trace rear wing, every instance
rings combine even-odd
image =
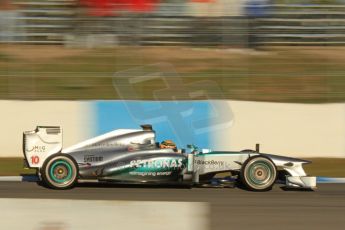
[[[50,156],[56,153],[61,152],[62,148],[63,141],[62,136],[62,128],[59,126],[37,126],[35,130],[29,131],[25,131],[23,134],[23,151],[27,164],[31,168],[41,168],[45,160]]]

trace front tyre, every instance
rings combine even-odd
[[[48,158],[43,165],[41,173],[43,182],[49,187],[55,189],[67,189],[71,188],[76,184],[78,176],[78,169],[77,165],[75,161],[71,156],[59,154],[60,155],[54,155]]]
[[[270,190],[273,186],[276,180],[277,175],[277,171],[276,167],[272,161],[266,157],[258,155],[250,158],[244,163],[241,169],[240,178],[241,182],[247,189],[255,191],[265,191]]]

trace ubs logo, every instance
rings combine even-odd
[[[34,146],[30,149],[26,149],[27,152],[32,152],[39,153],[47,151],[46,150],[46,146]]]

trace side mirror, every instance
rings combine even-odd
[[[256,152],[258,152],[259,154],[260,150],[260,144],[257,143],[256,146]]]

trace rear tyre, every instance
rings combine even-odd
[[[241,169],[240,175],[240,179],[242,184],[246,188],[253,191],[267,191],[272,189],[277,177],[277,170],[274,164],[269,158],[258,155],[250,158],[244,163]]]
[[[45,162],[43,166],[41,171],[42,177],[43,182],[49,187],[55,189],[59,189],[59,190],[72,188],[76,184],[78,176],[78,169],[76,161],[70,156],[68,155],[57,154],[59,155],[54,155],[48,158]]]

